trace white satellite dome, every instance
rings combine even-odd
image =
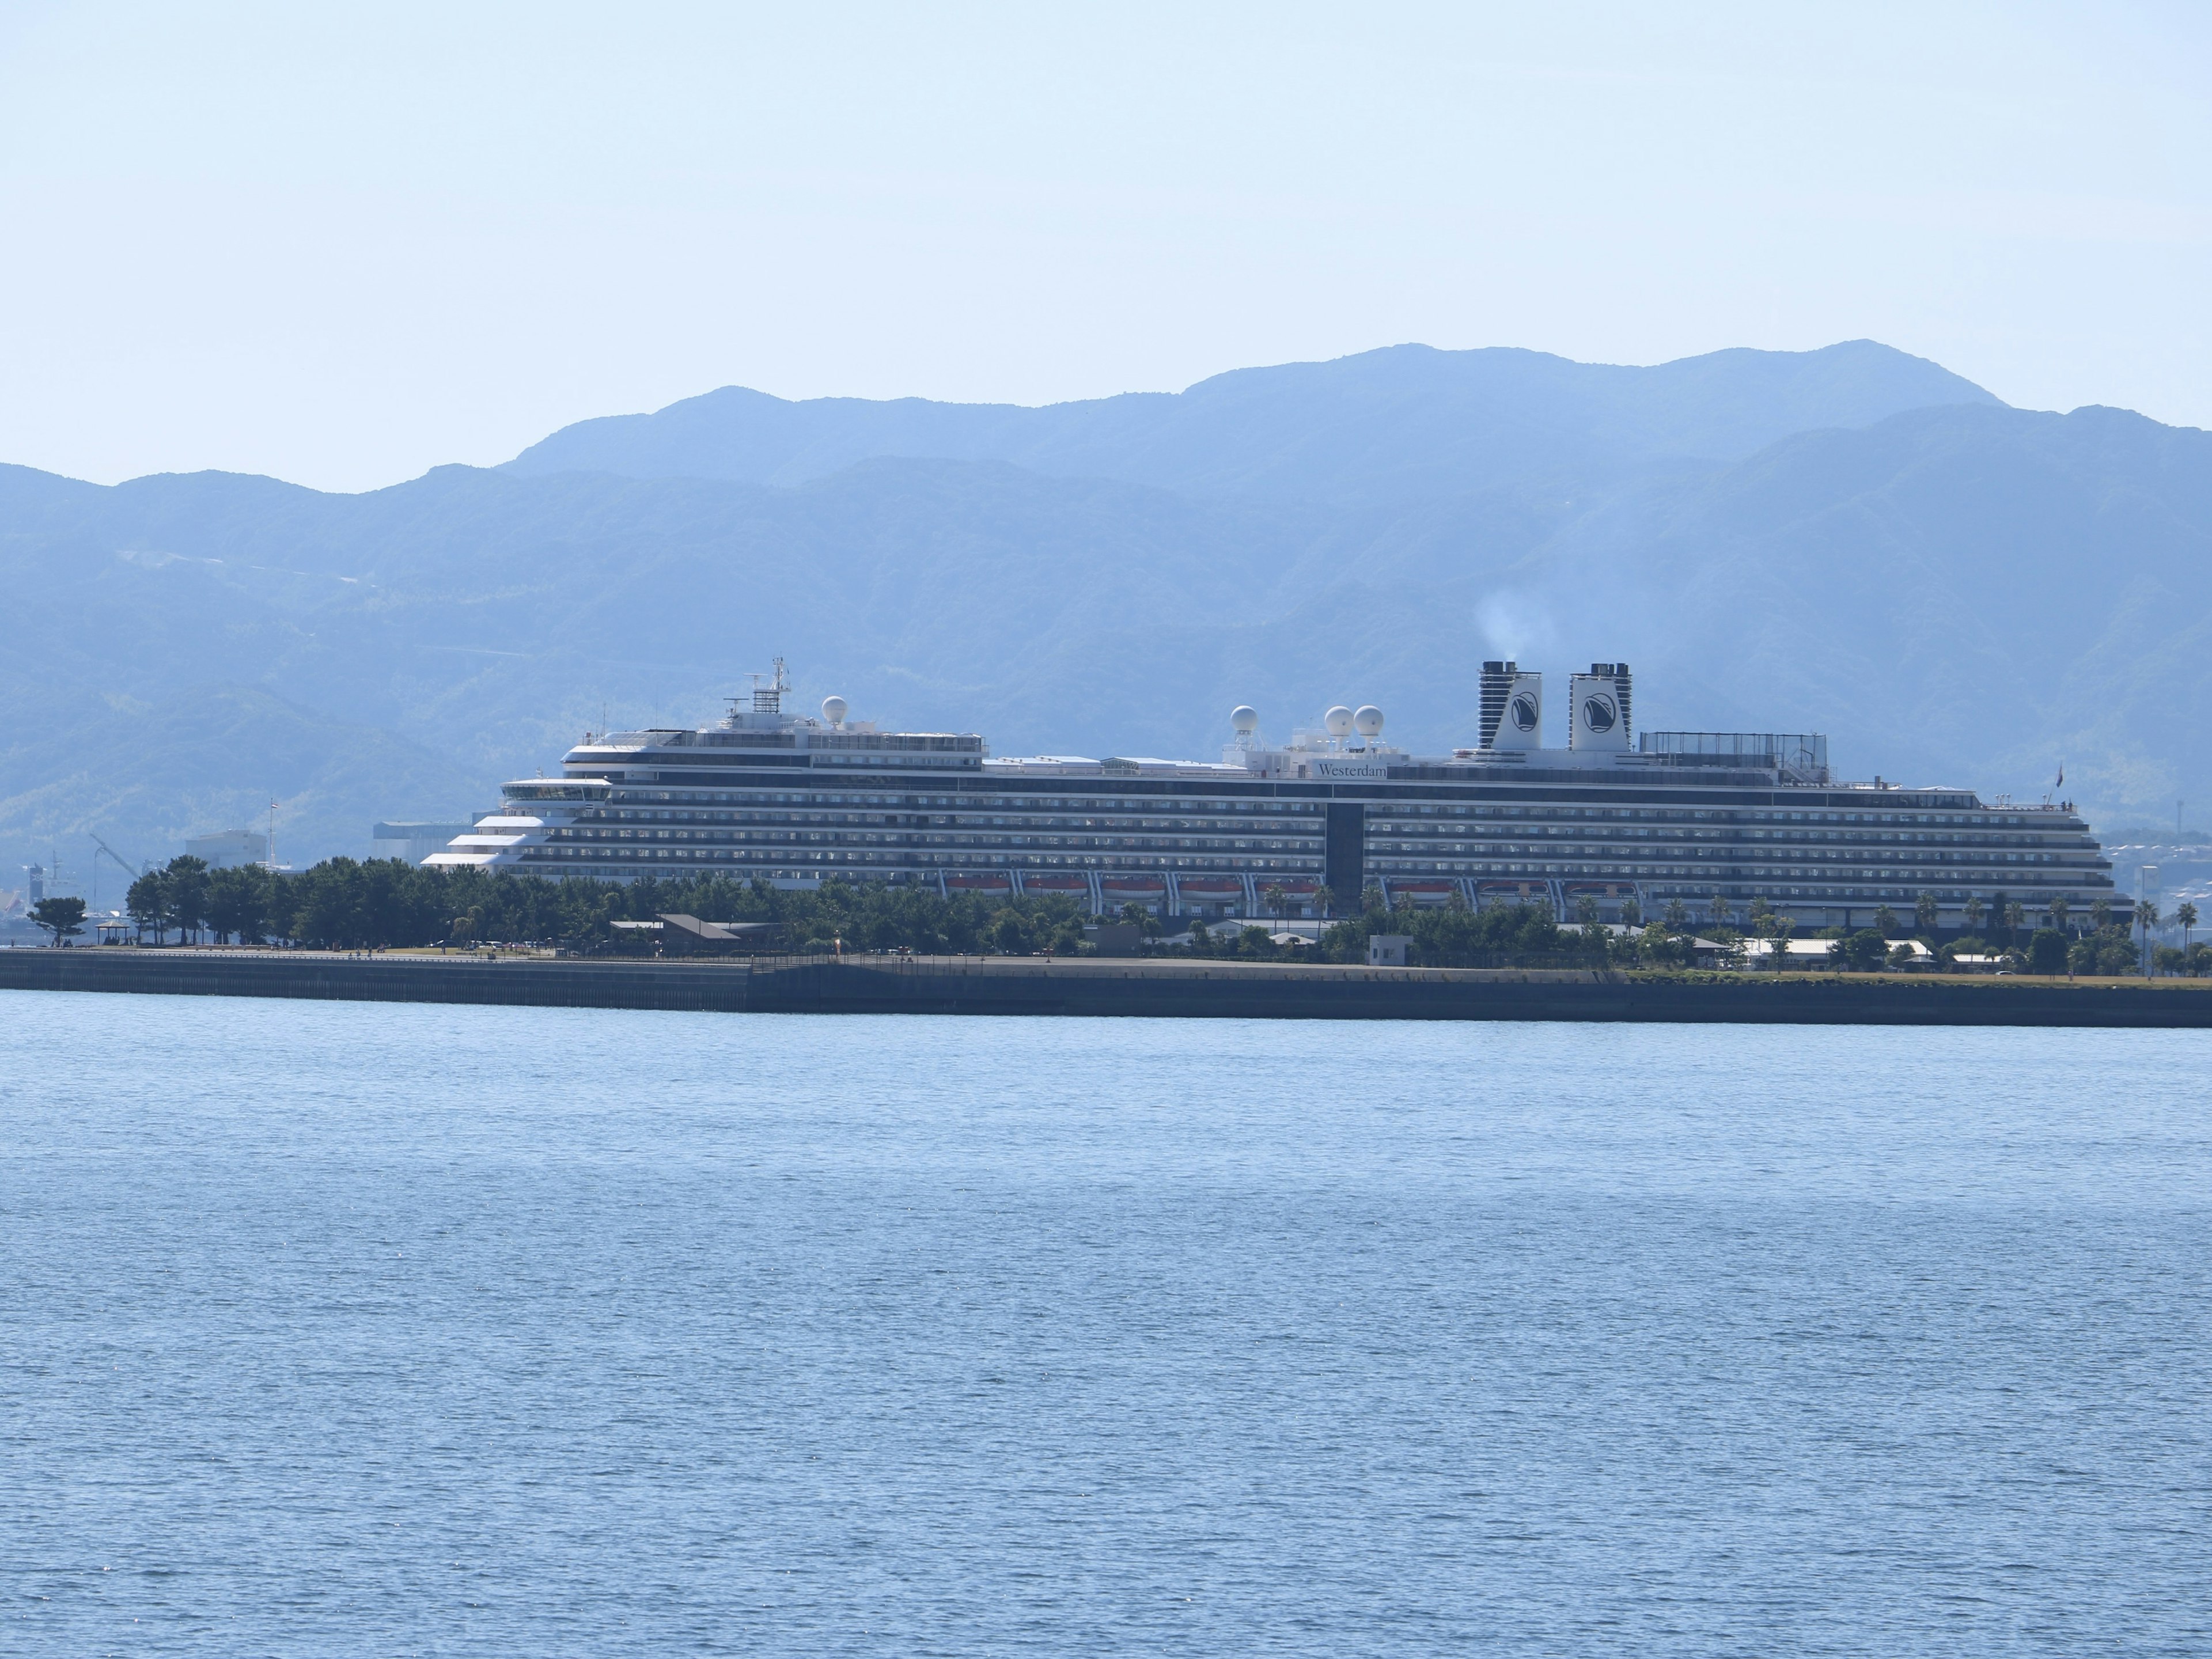
[[[1255,709],[1247,705],[1240,705],[1233,709],[1230,717],[1233,730],[1243,734],[1249,734],[1256,731],[1259,725],[1259,714]]]
[[[1354,715],[1350,708],[1342,705],[1337,705],[1329,708],[1323,716],[1324,727],[1332,737],[1341,738],[1348,734],[1352,728]]]
[[[1379,708],[1371,704],[1361,706],[1352,717],[1353,722],[1362,737],[1370,741],[1379,736],[1384,725],[1384,714]]]
[[[846,700],[841,696],[833,695],[824,699],[821,707],[823,719],[832,726],[842,726],[845,720],[848,707]]]

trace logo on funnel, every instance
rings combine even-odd
[[[1616,722],[1617,712],[1614,703],[1609,696],[1599,694],[1586,698],[1583,708],[1584,724],[1593,733],[1601,733],[1610,731]]]
[[[1510,713],[1515,726],[1522,732],[1533,732],[1538,726],[1538,710],[1534,700],[1524,692],[1515,696],[1511,701]]]

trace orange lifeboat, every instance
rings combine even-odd
[[[1088,878],[1079,876],[1024,874],[1023,888],[1025,892],[1042,895],[1088,896],[1090,890]]]
[[[1178,878],[1177,888],[1180,897],[1187,902],[1217,902],[1241,900],[1245,895],[1243,883],[1234,878]]]
[[[1405,881],[1392,879],[1388,885],[1393,902],[1403,902],[1422,906],[1434,906],[1447,903],[1458,889],[1455,883],[1449,881]]]
[[[1104,878],[1101,884],[1103,892],[1108,898],[1123,902],[1146,902],[1157,901],[1164,897],[1166,891],[1165,878],[1152,877]]]

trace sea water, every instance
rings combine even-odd
[[[2201,1654],[2212,1648],[2212,1036],[2194,1033],[690,1015],[0,993],[0,1650],[31,1654]]]

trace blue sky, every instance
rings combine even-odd
[[[2028,407],[2117,403],[2182,424],[2212,425],[2212,9],[2173,5],[729,8],[56,6],[0,3],[0,459],[100,480],[215,465],[351,490],[391,483],[444,461],[495,462],[571,419],[657,406],[729,382],[777,392],[1038,402],[1183,386],[1220,370],[1419,340],[1441,347],[1517,344],[1590,360],[1650,362],[1735,344],[1796,349],[1865,336],[1932,357]]]

